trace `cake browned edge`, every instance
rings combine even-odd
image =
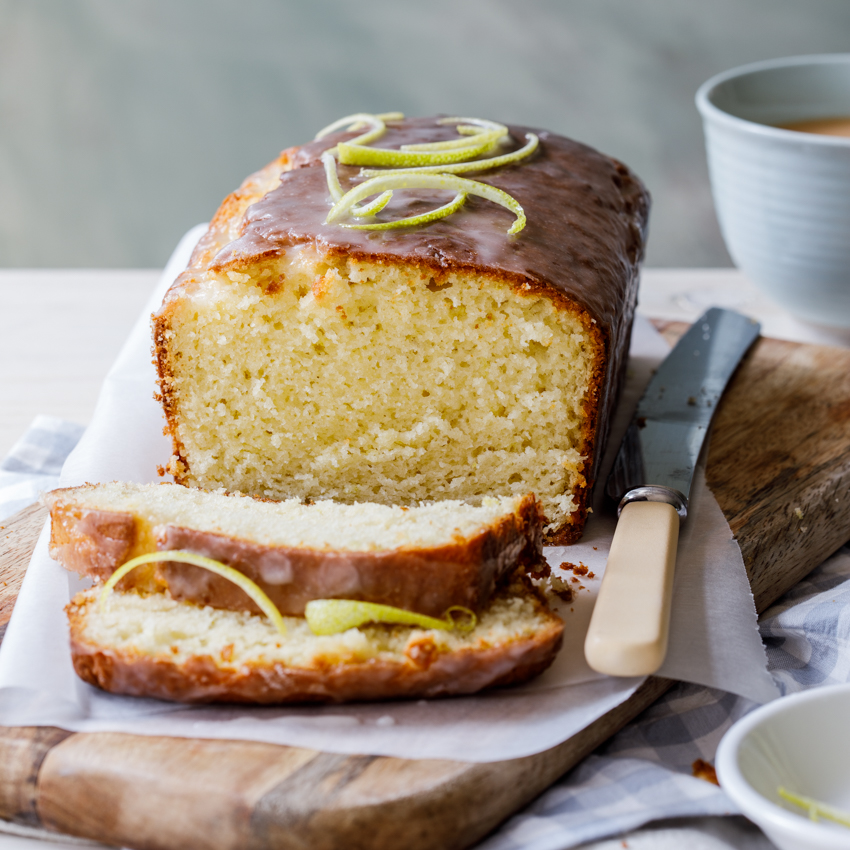
[[[632,325],[637,299],[638,268],[643,255],[642,241],[638,251],[631,259],[631,277],[626,283],[622,320],[619,324],[617,338],[613,338],[580,303],[545,283],[507,272],[485,271],[472,264],[452,263],[450,267],[421,260],[407,262],[408,266],[425,270],[439,283],[452,272],[487,273],[492,279],[508,283],[514,291],[525,296],[542,295],[581,321],[592,342],[593,371],[584,405],[583,444],[579,452],[585,460],[580,471],[584,481],[572,494],[575,507],[559,527],[546,529],[543,542],[548,545],[569,545],[580,539],[586,521],[595,482],[616,405],[625,376]],[[187,268],[170,287],[158,312],[152,314],[153,361],[157,371],[159,391],[154,395],[162,407],[166,422],[162,432],[172,440],[173,455],[163,473],[169,472],[177,483],[189,485],[189,465],[179,433],[175,400],[171,392],[173,371],[168,361],[166,339],[171,311],[182,289],[201,271],[208,269],[236,271],[250,269],[258,262],[276,256],[279,252],[274,247],[247,257],[232,256],[225,264],[215,262],[215,257],[237,234],[228,232],[252,204],[262,199],[274,186],[279,174],[291,168],[301,146],[283,150],[276,159],[244,180],[240,187],[225,198],[192,254]],[[628,202],[634,205],[635,227],[645,231],[649,200],[648,195],[626,166],[611,158],[620,176],[632,181],[635,197]],[[328,254],[374,263],[389,262],[379,254],[331,248]]]
[[[152,658],[134,650],[120,650],[87,641],[84,636],[86,610],[97,603],[94,594],[79,593],[66,608],[69,620],[72,661],[77,675],[86,682],[110,693],[192,703],[224,702],[266,704],[317,702],[346,702],[408,698],[430,698],[472,694],[486,688],[520,684],[540,674],[551,664],[562,645],[564,624],[548,607],[529,582],[523,582],[524,591],[534,599],[536,614],[546,622],[533,636],[513,639],[501,645],[464,648],[446,652],[434,652],[434,645],[414,645],[423,651],[406,653],[404,662],[375,658],[362,662],[344,662],[306,667],[287,667],[279,662],[242,664],[236,669],[222,669],[211,656],[194,656],[182,665],[169,658]]]
[[[86,508],[84,491],[97,484],[51,491],[42,500],[51,513],[50,555],[71,571],[102,581],[131,558],[157,551],[188,550],[234,567],[260,586],[283,614],[300,615],[309,599],[344,597],[385,604],[437,617],[457,605],[477,611],[484,607],[497,587],[518,569],[535,573],[545,566],[542,551],[542,516],[538,501],[528,493],[512,513],[504,515],[476,534],[464,538],[456,535],[450,544],[431,547],[403,547],[375,552],[339,551],[331,547],[311,549],[269,545],[167,523],[156,533],[131,512]],[[175,599],[232,610],[260,611],[256,603],[230,581],[197,567],[175,562],[163,562],[155,568],[140,569],[121,580],[121,587],[166,588]],[[270,557],[292,569],[291,581],[281,586],[264,582],[258,564]],[[355,568],[366,593],[345,592],[344,579]],[[232,496],[260,502],[269,500]],[[173,483],[154,486],[180,487]]]

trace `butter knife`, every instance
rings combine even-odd
[[[591,669],[611,675],[622,676],[650,675],[660,668],[667,651],[673,579],[680,523],[686,521],[693,473],[720,397],[739,363],[760,333],[760,324],[734,311],[712,308],[692,325],[651,378],[619,449],[606,485],[606,494],[617,506],[618,521],[605,571],[585,641],[585,657]]]

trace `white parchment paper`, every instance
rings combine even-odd
[[[204,706],[193,707],[106,694],[77,680],[71,665],[63,607],[83,584],[50,559],[47,551],[48,529],[42,531],[0,651],[0,725],[54,725],[77,731],[123,731],[141,734],[257,740],[339,752],[491,762],[528,755],[556,746],[630,696],[642,680],[605,677],[590,670],[583,660],[583,641],[613,531],[614,519],[600,511],[599,498],[580,544],[546,550],[551,565],[585,564],[596,578],[582,578],[574,602],[560,606],[566,625],[564,648],[551,669],[528,685],[465,698],[341,706],[268,708]],[[661,674],[729,690],[763,702],[776,696],[756,626],[756,616],[741,557],[720,509],[700,475],[692,493],[691,514],[682,531],[674,595],[670,653]],[[150,351],[149,314],[157,308],[168,285],[184,267],[203,227],[191,230],[181,242],[105,382],[92,423],[63,468],[61,486],[111,480],[158,481],[156,468],[170,457],[170,441],[162,435],[163,416],[153,397],[155,386]],[[652,368],[666,355],[667,345],[646,320],[638,318],[635,326],[628,384],[610,442],[608,463]]]

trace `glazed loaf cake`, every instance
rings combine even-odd
[[[540,507],[532,495],[486,499],[477,507],[450,500],[411,508],[373,504],[346,505],[323,501],[307,506],[296,500],[269,502],[248,497],[205,492],[172,484],[146,485],[114,482],[52,491],[42,498],[51,515],[50,554],[68,569],[99,581],[107,580],[118,567],[137,556],[159,551],[182,550],[209,557],[238,570],[260,587],[283,615],[302,615],[310,599],[338,598],[369,601],[441,618],[452,605],[479,611],[485,607],[496,588],[517,571],[534,572],[543,567]],[[164,562],[138,568],[121,580],[120,588],[151,592],[166,590],[173,598],[222,609],[260,612],[258,606],[240,589],[225,578],[188,563]]]
[[[648,213],[648,196],[639,180],[622,164],[570,139],[539,130],[539,148],[527,159],[474,177],[507,192],[523,207],[528,223],[519,234],[507,236],[513,213],[485,199],[470,196],[458,213],[418,227],[365,231],[324,222],[332,203],[320,154],[355,133],[338,133],[284,153],[224,201],[186,270],[173,285],[153,321],[161,397],[174,452],[168,468],[178,483],[209,489],[223,488],[274,499],[366,501],[403,505],[447,499],[478,501],[489,495],[536,494],[547,517],[546,542],[567,543],[579,537],[626,360]],[[389,123],[381,147],[457,139],[457,129],[429,117]],[[421,189],[398,194],[382,216],[416,213],[449,199]],[[511,127],[508,151],[523,144],[528,128]],[[340,180],[353,186],[358,168],[339,166]]]

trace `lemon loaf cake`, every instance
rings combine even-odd
[[[478,507],[450,500],[409,508],[366,503],[351,505],[322,501],[306,506],[295,499],[276,503],[243,496],[216,494],[172,484],[144,485],[116,482],[55,490],[42,497],[51,514],[50,554],[68,569],[103,582],[127,561],[148,553],[181,550],[211,558],[239,571],[262,589],[281,614],[302,615],[309,600],[332,598],[363,600],[439,617],[455,605],[477,612],[485,607],[496,588],[517,571],[536,573],[542,566],[542,516],[534,496],[487,498]],[[260,612],[255,602],[228,579],[197,566],[169,561],[138,568],[121,580],[121,588],[150,592],[166,589],[172,597],[213,607]]]
[[[332,702],[470,694],[488,687],[520,683],[542,672],[553,660],[561,645],[564,626],[526,579],[518,578],[498,591],[470,631],[460,632],[401,625],[366,625],[333,635],[315,636],[303,618],[285,618],[285,637],[263,616],[178,602],[166,593],[115,592],[100,606],[97,588],[76,595],[68,607],[73,665],[82,680],[113,693],[187,702],[243,702],[264,704],[294,702]]]
[[[367,501],[393,505],[535,493],[547,518],[545,541],[565,544],[579,537],[625,365],[648,215],[648,195],[639,180],[621,163],[560,135],[463,119],[372,119],[362,116],[363,124],[380,128],[367,139],[361,127],[345,128],[282,154],[227,198],[152,321],[162,403],[174,449],[168,468],[178,483],[213,490],[219,488],[275,499]],[[362,173],[357,163],[383,165],[384,171]]]

